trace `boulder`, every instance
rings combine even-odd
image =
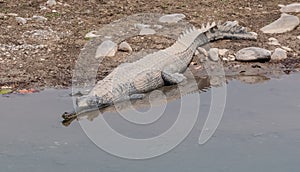
[[[267,61],[271,59],[271,52],[268,50],[262,48],[256,47],[250,47],[239,50],[236,54],[236,60],[239,61]]]
[[[219,61],[219,49],[217,48],[211,48],[208,53],[209,56],[208,56],[210,60],[214,61],[215,62]]]
[[[280,48],[276,48],[272,55],[271,56],[271,60],[278,61],[283,60],[287,58],[287,54],[286,51]]]
[[[292,13],[292,12],[296,13],[300,12],[300,3],[291,3],[293,4],[285,5],[278,5],[282,8],[279,10],[283,13]]]
[[[283,33],[294,30],[299,24],[300,22],[298,17],[296,16],[291,15],[284,13],[283,13],[279,19],[268,25],[260,29],[262,32],[267,33]]]

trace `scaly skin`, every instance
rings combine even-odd
[[[243,39],[254,40],[258,37],[256,33],[247,32],[243,27],[237,25],[237,22],[226,22],[223,24],[217,24],[213,23],[198,29],[193,28],[188,30],[180,36],[178,40],[169,48],[150,54],[135,62],[122,64],[115,69],[115,70],[102,80],[98,82],[88,95],[77,98],[77,112],[84,112],[89,110],[93,110],[97,108],[102,108],[124,100],[142,98],[142,94],[161,87],[166,84],[176,84],[182,82],[185,78],[182,74],[187,68],[197,48],[215,40],[224,39]],[[70,113],[71,116],[77,113]],[[65,114],[64,118],[67,118],[67,114]]]

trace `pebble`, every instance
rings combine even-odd
[[[151,35],[156,33],[156,31],[152,29],[148,28],[145,28],[141,29],[141,30],[139,34],[140,35]]]
[[[256,47],[249,47],[239,50],[236,54],[236,60],[239,61],[261,61],[261,60],[265,61],[270,60],[271,56],[271,52],[268,50],[262,48]]]
[[[286,51],[280,48],[276,48],[274,52],[271,56],[271,60],[277,61],[286,59],[287,58],[287,54]]]
[[[148,28],[151,26],[149,25],[138,23],[136,24],[134,24],[134,27],[140,29]]]
[[[105,40],[107,41],[103,41],[98,47],[96,51],[96,53],[95,58],[97,59],[101,57],[107,56],[110,57],[114,56],[117,51],[118,46],[117,45],[116,43],[110,40]]]
[[[31,19],[41,22],[43,21],[47,21],[47,18],[46,18],[42,16],[38,16],[34,15]]]
[[[158,29],[162,29],[164,27],[161,25],[154,25],[154,27]]]
[[[296,36],[298,37],[296,38],[300,40],[300,36]]]
[[[46,2],[47,6],[51,6],[49,7],[54,6],[57,4],[56,1],[57,0],[49,0]]]
[[[200,53],[207,57],[209,56],[208,52],[206,51],[207,50],[202,47],[198,47],[196,53],[195,51],[195,55],[199,55],[199,53]]]
[[[125,41],[121,43],[120,44],[118,50],[128,52],[132,52],[132,47]]]
[[[184,14],[178,13],[173,14],[165,15],[159,18],[159,22],[166,23],[176,23],[185,18],[186,16]]]
[[[284,13],[283,13],[279,19],[268,25],[260,29],[262,32],[267,33],[283,33],[294,30],[299,24],[300,22],[298,17],[296,16],[291,15]]]
[[[285,46],[281,46],[281,48],[289,52],[294,51],[290,48]]]
[[[15,13],[8,13],[7,15],[9,16],[16,17],[19,15]]]
[[[267,40],[269,40],[268,44],[271,45],[280,46],[280,44],[278,40],[276,38],[272,37]]]
[[[89,38],[87,39],[92,38],[99,37],[100,36],[99,34],[98,36],[96,31],[92,31],[88,33],[85,35],[85,38]]]
[[[40,6],[40,10],[47,10],[47,7],[43,6]]]
[[[227,49],[219,49],[219,55],[221,56],[225,56],[226,54],[229,50]]]
[[[228,61],[235,61],[236,59],[234,55],[228,55]]]
[[[5,16],[5,14],[4,13],[0,13],[0,18]]]
[[[208,55],[210,55],[207,57],[211,58],[209,59],[215,62],[219,61],[219,49],[217,48],[213,48],[209,49]]]
[[[290,13],[292,12],[296,13],[300,12],[300,3],[292,3],[294,4],[285,5],[287,6],[283,5],[279,5],[279,7],[281,7],[280,11],[283,13]]]
[[[24,18],[20,17],[16,17],[16,20],[18,23],[23,25],[27,23],[27,20]]]

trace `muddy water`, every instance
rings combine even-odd
[[[300,80],[300,74],[294,74],[259,84],[245,84],[235,80],[229,82],[227,86],[227,101],[223,118],[214,136],[204,145],[198,145],[198,138],[207,115],[211,98],[211,89],[201,93],[200,114],[197,122],[189,136],[178,146],[171,151],[159,157],[146,160],[130,160],[118,158],[103,151],[90,141],[81,128],[78,122],[74,122],[68,127],[61,126],[59,113],[72,108],[72,102],[69,96],[70,90],[47,90],[37,94],[22,96],[13,94],[10,98],[0,97],[1,116],[0,125],[0,169],[5,172],[30,171],[111,171],[133,172],[138,171],[205,171],[215,172],[220,171],[233,171],[242,172],[265,171],[280,172],[284,171],[295,172],[300,170],[300,112],[300,94],[299,90]],[[161,118],[160,125],[155,125],[154,135],[167,129],[174,119]],[[135,132],[137,138],[141,132],[137,132],[127,124],[119,122],[129,127],[116,126],[116,128],[128,135]],[[107,116],[108,121],[115,125],[119,119],[114,119],[113,115]],[[179,101],[178,99],[169,104],[170,112]]]

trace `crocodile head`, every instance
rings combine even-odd
[[[86,96],[82,96],[77,98],[76,101],[76,106],[77,112],[93,110],[103,108],[109,106],[111,103],[108,101],[107,101],[101,97],[97,96],[93,96],[87,95]]]
[[[206,34],[209,39],[209,40],[228,39],[237,39],[252,40],[256,40],[258,35],[254,32],[248,32],[246,28],[241,26],[239,26],[237,21],[228,21],[224,23],[220,23],[212,25],[207,29]]]

